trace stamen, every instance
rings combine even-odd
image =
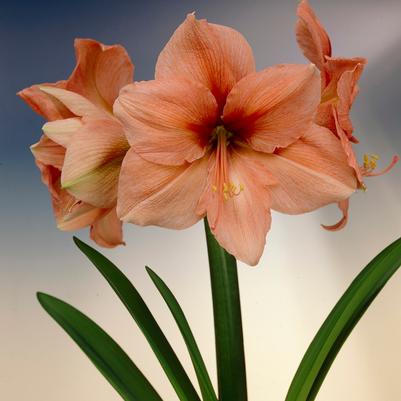
[[[379,156],[375,154],[365,154],[363,157],[363,165],[361,168],[363,177],[364,176],[370,177],[382,175],[386,173],[392,169],[397,162],[398,162],[399,158],[398,156],[394,156],[389,166],[378,172],[374,172],[377,166],[377,161],[379,160]]]

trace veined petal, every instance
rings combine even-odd
[[[271,219],[270,212],[270,199],[269,192],[270,186],[275,184],[269,172],[264,165],[257,160],[256,152],[249,149],[241,148],[241,150],[231,150],[224,163],[215,156],[211,158],[207,185],[198,205],[198,213],[202,215],[206,213],[212,231],[220,245],[238,259],[252,266],[257,264],[263,251],[266,240],[266,235],[270,228]],[[223,173],[220,169],[225,169],[227,176],[225,182],[216,182],[216,177]]]
[[[91,238],[99,245],[105,247],[113,247],[122,244],[122,235],[121,224],[116,216],[115,208],[110,211],[106,209],[101,209],[89,204],[79,201],[60,187],[60,171],[52,166],[43,164],[39,161],[35,161],[41,173],[42,181],[48,188],[50,193],[53,210],[57,226],[61,231],[73,231],[81,229],[85,227],[91,226]]]
[[[164,166],[149,162],[142,158],[131,148],[124,159],[120,176],[117,210],[118,216],[125,222],[129,222],[140,225],[154,225],[176,229],[186,228],[194,224],[201,218],[195,211],[206,181],[207,173],[207,159],[203,158],[192,163],[180,166]]]
[[[122,125],[117,121],[113,119],[84,119],[82,128],[76,132],[73,139],[67,149],[61,179],[62,187],[79,199],[98,207],[105,208],[111,207],[116,204],[118,179],[122,161],[129,147],[128,143],[125,137]]]
[[[363,184],[362,173],[357,160],[350,141],[346,134],[343,130],[339,123],[337,113],[333,106],[332,112],[336,128],[336,132],[339,138],[344,152],[346,156],[348,165],[353,169],[358,180],[359,184]]]
[[[38,160],[35,160],[35,163],[39,170],[41,174],[41,179],[42,183],[46,185],[53,200],[54,199],[58,199],[60,190],[60,181],[61,171],[53,166],[45,164]]]
[[[298,20],[296,26],[296,36],[298,44],[306,58],[310,60],[313,63],[322,71],[324,70],[325,56],[331,56],[331,45],[330,40],[327,34],[313,10],[310,6],[307,0],[302,0],[298,6],[297,12]]]
[[[53,121],[49,122],[44,125],[42,129],[45,135],[53,141],[58,144],[66,148],[70,142],[73,135],[82,125],[81,118],[75,117],[61,120]]]
[[[289,147],[271,155],[266,155],[263,159],[267,168],[278,181],[278,185],[271,187],[270,193],[272,204],[272,209],[289,214],[296,214],[308,212],[333,202],[337,202],[348,198],[356,190],[357,182],[353,169],[349,167],[346,157],[339,140],[332,132],[323,127],[314,125],[308,133]]]
[[[334,105],[335,107],[338,100],[337,97],[335,100],[331,100],[320,104],[317,109],[317,112],[315,118],[315,122],[316,124],[324,127],[335,133],[336,132],[336,128],[333,113],[333,107]]]
[[[236,82],[248,74],[255,71],[255,65],[252,50],[245,38],[238,32],[228,27],[209,23],[205,20],[197,20],[193,14],[189,14],[186,19],[177,29],[159,56],[156,67],[156,79],[176,78],[178,75],[191,81],[196,81],[209,88],[215,97],[221,110],[224,104],[227,95]]]
[[[97,106],[110,112],[114,102],[118,95],[121,88],[133,81],[134,67],[127,52],[123,47],[118,45],[106,46],[94,40],[86,39],[75,39],[75,47],[77,64],[72,74],[68,80],[66,89],[81,95]]]
[[[129,142],[144,159],[161,164],[170,165],[178,165],[198,159],[204,155],[209,136],[216,124],[218,113],[216,101],[210,91],[202,85],[184,80],[156,80],[152,81],[141,82],[126,86],[121,92],[114,106],[115,115],[122,121]]]
[[[42,136],[38,142],[30,147],[31,150],[36,160],[46,165],[49,165],[61,170],[64,162],[65,152],[65,148],[47,137],[46,135],[42,135]]]
[[[364,66],[368,61],[364,58],[359,57],[351,58],[342,58],[326,57],[325,69],[327,77],[327,85],[323,88],[322,95],[322,102],[329,101],[333,99],[337,100],[338,94],[337,89],[338,83],[340,79],[344,72],[349,71],[354,71],[357,66],[360,65],[355,73],[356,81],[360,76]]]
[[[41,86],[50,87],[54,87],[63,89],[66,85],[66,81],[60,81],[54,84],[46,83],[39,85],[34,85],[22,90],[16,94],[21,98],[31,107],[33,111],[45,118],[46,120],[51,121],[72,117],[73,115],[59,100],[40,90]]]
[[[116,209],[112,208],[111,210],[107,211],[92,224],[90,231],[90,236],[92,240],[102,247],[111,248],[115,247],[119,245],[125,245],[123,240],[122,223],[118,218],[116,213]]]
[[[57,228],[63,231],[75,231],[89,226],[95,222],[104,212],[103,210],[92,205],[82,202],[79,203],[76,199],[63,190],[62,189],[59,200],[53,199],[53,208],[57,224]]]
[[[36,163],[41,172],[42,182],[48,187],[51,197],[54,215],[59,229],[64,231],[77,230],[88,226],[94,222],[103,212],[102,210],[91,205],[79,201],[67,192],[61,188],[60,179],[61,172],[57,169],[50,165],[46,165],[37,160]]]
[[[336,109],[337,109],[338,119],[340,125],[350,139],[352,136],[353,130],[353,126],[349,115],[353,102],[359,91],[357,83],[362,73],[364,65],[360,63],[355,66],[353,70],[345,71],[341,76],[338,81],[337,89],[338,97],[338,103]]]
[[[76,93],[63,89],[53,87],[45,86],[40,86],[40,90],[45,93],[52,96],[60,102],[66,107],[74,114],[81,117],[83,116],[87,116],[103,118],[111,115],[105,111],[99,108],[82,96]]]
[[[232,90],[228,96],[223,115],[223,120],[226,127],[231,131],[242,136],[254,150],[271,153],[278,147],[286,147],[305,133],[309,128],[312,122],[318,105],[320,101],[320,73],[313,65],[278,65],[247,76],[240,81]]]

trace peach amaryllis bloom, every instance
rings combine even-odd
[[[262,254],[271,220],[270,209],[291,214],[303,213],[349,197],[357,185],[354,172],[348,165],[339,141],[330,131],[313,123],[315,112],[320,100],[320,78],[318,70],[312,65],[277,65],[256,73],[252,50],[242,35],[231,28],[198,20],[191,13],[175,32],[159,56],[156,67],[156,80],[134,83],[123,88],[114,106],[114,113],[122,122],[131,147],[124,159],[120,176],[117,212],[122,221],[143,225],[155,225],[177,229],[189,227],[206,215],[211,229],[219,243],[239,260],[255,266]]]
[[[351,107],[359,91],[358,82],[367,60],[361,57],[349,58],[338,58],[332,57],[332,46],[328,35],[307,0],[301,0],[297,10],[298,19],[296,27],[296,35],[298,43],[305,56],[318,67],[321,73],[322,91],[321,101],[316,115],[315,122],[320,125],[326,127],[336,134],[340,140],[347,157],[349,165],[354,169],[359,183],[359,188],[365,188],[363,177],[377,176],[388,172],[398,160],[398,156],[394,156],[389,166],[382,171],[378,172],[372,171],[376,168],[378,156],[374,155],[365,155],[362,166],[358,164],[352,145],[359,142],[353,134],[354,129],[350,116]],[[347,224],[349,199],[339,202],[339,207],[343,214],[342,220],[331,226],[322,225],[326,229],[334,231],[342,228]]]
[[[123,243],[121,222],[116,216],[116,205],[118,178],[122,160],[129,146],[126,140],[122,126],[112,113],[113,104],[121,88],[125,85],[132,82],[134,67],[124,48],[118,45],[106,46],[94,40],[78,39],[75,43],[77,64],[69,79],[52,84],[35,85],[21,91],[17,94],[30,105],[33,110],[49,121],[43,127],[44,133],[39,142],[31,147],[42,176],[42,181],[48,186],[58,228],[62,230],[76,230],[90,225],[90,237],[98,244],[105,247],[113,247]]]

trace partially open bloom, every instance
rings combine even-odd
[[[48,187],[50,192],[57,225],[61,230],[76,230],[87,226],[91,226],[91,237],[101,246],[112,247],[123,243],[121,223],[116,214],[117,185],[121,162],[129,146],[126,140],[122,126],[112,114],[112,106],[121,88],[133,80],[133,65],[125,50],[120,46],[106,46],[96,41],[79,39],[75,43],[77,64],[69,79],[52,84],[35,85],[19,92],[19,96],[23,99],[39,114],[49,121],[43,127],[44,133],[39,142],[31,147],[42,176],[42,180]]]
[[[399,159],[396,155],[389,167],[378,173],[372,172],[376,167],[378,157],[374,155],[365,155],[363,165],[358,164],[352,145],[359,142],[353,134],[354,129],[349,115],[353,103],[359,91],[358,82],[367,60],[361,57],[349,58],[340,58],[332,57],[332,46],[328,35],[310,6],[307,0],[302,0],[297,9],[298,21],[296,27],[296,35],[298,43],[305,56],[318,67],[321,73],[322,91],[320,104],[315,119],[316,123],[329,129],[340,139],[349,164],[354,170],[361,188],[365,188],[362,177],[380,175],[390,170]],[[334,226],[322,226],[329,230],[338,230],[346,225],[348,217],[348,200],[339,202],[339,207],[343,214],[342,219]]]
[[[329,130],[313,123],[321,95],[320,72],[312,65],[277,65],[256,73],[252,50],[241,34],[230,28],[195,19],[195,15],[189,15],[176,31],[159,56],[156,67],[156,80],[134,83],[123,88],[114,106],[114,113],[123,123],[130,147],[124,159],[120,176],[117,212],[123,221],[144,225],[150,224],[179,229],[190,226],[206,215],[213,233],[221,245],[237,258],[251,265],[257,264],[263,250],[267,233],[270,227],[270,209],[291,214],[304,213],[330,203],[347,199],[357,186],[354,170],[349,167],[340,142]]]

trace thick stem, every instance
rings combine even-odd
[[[247,401],[246,373],[242,327],[240,300],[237,271],[237,266],[235,258],[224,250],[218,243],[211,232],[207,220],[205,219],[205,227],[210,270],[214,317],[215,337],[217,366],[219,397],[219,401]]]

